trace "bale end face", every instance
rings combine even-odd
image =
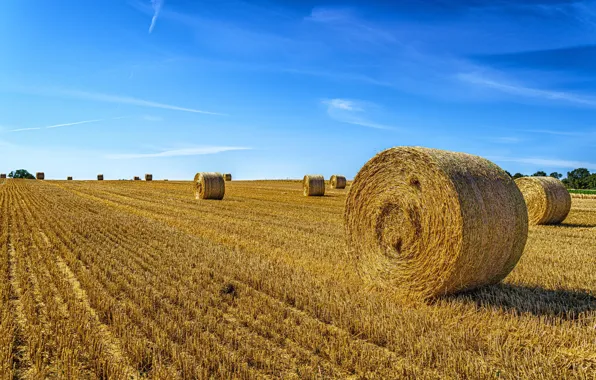
[[[44,172],[37,172],[36,175],[36,179],[39,180],[43,180],[45,179],[45,175]]]
[[[303,179],[303,196],[324,196],[325,192],[325,178],[321,175],[305,175]]]
[[[225,192],[225,181],[223,175],[219,173],[207,172],[203,173],[197,173],[194,178],[195,196],[196,199],[205,199],[220,200],[224,198]]]
[[[571,196],[561,181],[552,177],[523,177],[515,180],[516,184],[522,193],[527,206],[529,223],[533,225],[543,225],[558,224],[565,220],[571,208]]]
[[[523,198],[512,179],[500,168],[488,160],[467,154],[415,147],[397,147],[381,152],[366,163],[355,177],[346,200],[344,220],[352,258],[362,276],[373,286],[387,287],[399,293],[417,298],[430,298],[499,282],[513,269],[522,254],[528,234],[527,211]]]
[[[145,174],[145,180],[148,181],[152,181],[153,179],[153,178],[152,174]]]
[[[345,189],[347,182],[346,178],[344,176],[338,175],[332,175],[330,179],[330,185],[332,189]]]

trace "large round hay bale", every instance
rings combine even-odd
[[[380,153],[365,164],[354,179],[347,198],[344,217],[350,250],[362,275],[373,285],[393,289],[404,295],[425,298],[443,295],[499,282],[513,269],[522,254],[528,234],[527,210],[521,193],[511,178],[499,167],[486,159],[468,154],[416,147],[396,147]]]
[[[523,177],[515,180],[515,182],[522,193],[527,206],[529,223],[533,225],[557,224],[562,222],[567,216],[571,207],[571,197],[568,191],[560,180],[550,177]]]
[[[73,179],[73,177],[72,176],[68,176],[67,179],[68,181],[72,181]]]
[[[152,181],[153,179],[152,174],[145,174],[145,181]]]
[[[195,190],[195,199],[209,199],[220,200],[224,198],[225,192],[225,181],[223,175],[219,173],[207,172],[203,173],[197,173],[194,178]]]
[[[321,175],[305,175],[303,179],[303,192],[304,196],[323,196],[325,193],[325,178]]]
[[[224,177],[225,181],[232,181],[232,174],[228,173],[227,173],[223,175],[225,176]]]
[[[330,179],[330,185],[332,189],[345,189],[347,182],[346,178],[344,176],[338,175],[332,175]]]
[[[97,176],[97,180],[99,181],[103,181],[104,179],[104,178],[103,174],[98,174]]]
[[[36,179],[39,180],[43,180],[45,179],[45,175],[44,172],[36,172]]]

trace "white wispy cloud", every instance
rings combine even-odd
[[[522,129],[518,131],[524,132],[542,134],[556,135],[567,136],[585,136],[591,133],[578,132],[566,131],[555,130],[537,129]]]
[[[323,100],[322,103],[327,106],[327,115],[340,122],[361,126],[369,128],[388,130],[392,130],[397,128],[370,121],[366,117],[362,116],[366,111],[365,110],[366,105],[372,105],[372,103],[360,102],[359,101],[336,98],[334,99]]]
[[[512,162],[535,165],[539,166],[548,167],[572,168],[583,167],[590,169],[596,168],[596,163],[589,162],[583,161],[567,160],[559,159],[548,159],[528,157],[512,157],[492,156],[487,157],[487,158],[494,161],[507,162]]]
[[[198,147],[181,149],[171,150],[154,153],[137,153],[115,154],[106,155],[106,158],[111,159],[127,159],[150,158],[176,157],[181,156],[190,156],[214,154],[230,151],[249,150],[253,148],[243,147],[217,146],[205,146],[203,147]]]
[[[538,89],[521,85],[517,85],[494,79],[485,77],[475,73],[460,73],[456,75],[459,80],[476,85],[493,89],[514,95],[532,98],[537,98],[555,101],[561,101],[589,107],[596,107],[596,98],[592,97],[584,96],[568,92],[546,90]]]
[[[160,12],[163,5],[164,0],[151,0],[153,11],[153,15],[149,29],[148,33],[152,33],[153,30]]]
[[[159,116],[148,115],[144,115],[143,114],[142,119],[146,121],[151,121],[156,122],[165,120],[163,118]]]
[[[48,129],[52,129],[69,126],[79,125],[83,124],[94,123],[104,121],[104,119],[94,119],[92,120],[87,120],[75,122],[58,124],[40,127],[22,128],[14,129],[6,131],[9,132],[18,132],[35,130]],[[118,118],[113,118],[116,119]]]
[[[172,110],[185,112],[224,116],[225,114],[184,107],[156,102],[128,96],[117,95],[93,92],[59,88],[41,89],[21,88],[17,91],[39,95],[65,97],[81,99],[102,102],[111,103],[126,104],[143,107],[155,108]]]

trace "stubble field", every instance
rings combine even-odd
[[[379,378],[467,378],[596,379],[596,199],[573,199],[572,211],[563,225],[531,227],[523,259],[503,284],[437,300],[406,305],[387,292],[365,287],[350,262],[343,227],[343,206],[348,190],[327,190],[326,197],[303,197],[300,182],[284,181],[227,182],[224,201],[195,201],[191,182],[65,181],[0,180],[0,373],[3,378],[111,378],[297,378]]]

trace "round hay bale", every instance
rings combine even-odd
[[[99,181],[103,181],[104,179],[104,178],[103,174],[98,174],[97,176],[97,180]]]
[[[304,196],[323,196],[325,193],[325,178],[321,175],[305,175],[303,179],[303,192]]]
[[[142,179],[138,176],[134,176],[134,181],[139,181]]]
[[[153,179],[152,174],[145,174],[145,181],[152,181]]]
[[[514,180],[523,195],[527,206],[529,223],[535,225],[560,224],[567,216],[571,207],[571,197],[568,191],[560,180],[550,177],[524,177]]]
[[[73,179],[73,177],[72,176],[68,176],[67,179],[68,181],[72,181]]]
[[[350,250],[362,276],[372,285],[396,290],[398,294],[408,297],[425,298],[440,296],[499,282],[513,269],[523,252],[528,233],[527,212],[521,192],[506,172],[488,160],[472,155],[418,147],[395,147],[380,153],[365,164],[354,179],[346,201],[344,219]]]
[[[194,178],[195,192],[195,199],[209,199],[220,200],[224,198],[225,192],[225,181],[223,175],[219,173],[207,172],[203,173],[197,173]]]
[[[39,180],[43,180],[45,179],[45,175],[44,172],[36,172],[36,179]]]
[[[223,175],[225,176],[224,177],[225,181],[232,181],[232,174],[228,173],[227,173]]]
[[[330,185],[332,189],[345,189],[347,182],[346,178],[344,176],[338,175],[332,175],[330,179]]]

